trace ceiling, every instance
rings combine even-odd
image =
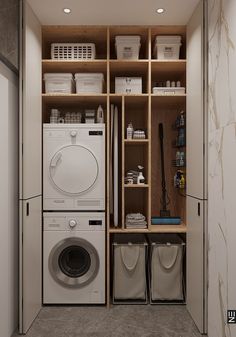
[[[40,21],[42,25],[185,25],[191,16],[199,0],[39,0],[27,0]],[[165,8],[164,14],[156,14],[156,8]],[[71,8],[71,14],[64,14],[63,8]]]

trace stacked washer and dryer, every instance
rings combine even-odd
[[[43,145],[43,207],[44,211],[43,218],[44,227],[43,232],[43,300],[45,304],[105,304],[105,124],[44,124],[43,129],[44,140]]]

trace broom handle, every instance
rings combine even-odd
[[[163,129],[163,124],[161,123],[159,123],[159,132],[160,144],[161,160],[161,164],[162,182],[162,204],[163,210],[166,210],[167,208],[167,199],[166,182],[165,173],[164,156],[164,147],[163,140],[164,136]]]

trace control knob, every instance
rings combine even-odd
[[[69,220],[69,225],[72,230],[77,224],[76,220]]]

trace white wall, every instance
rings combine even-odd
[[[17,327],[18,321],[18,88],[17,77],[0,62],[0,157],[0,212],[1,216],[0,221],[0,309],[0,337],[10,337]]]
[[[236,94],[235,90],[236,70],[236,0],[209,0],[209,118],[209,238],[209,305],[208,309],[209,319],[209,337],[232,337],[236,336],[236,325],[228,325],[226,321],[227,309],[236,309],[236,265],[235,261],[236,253],[236,139]]]

